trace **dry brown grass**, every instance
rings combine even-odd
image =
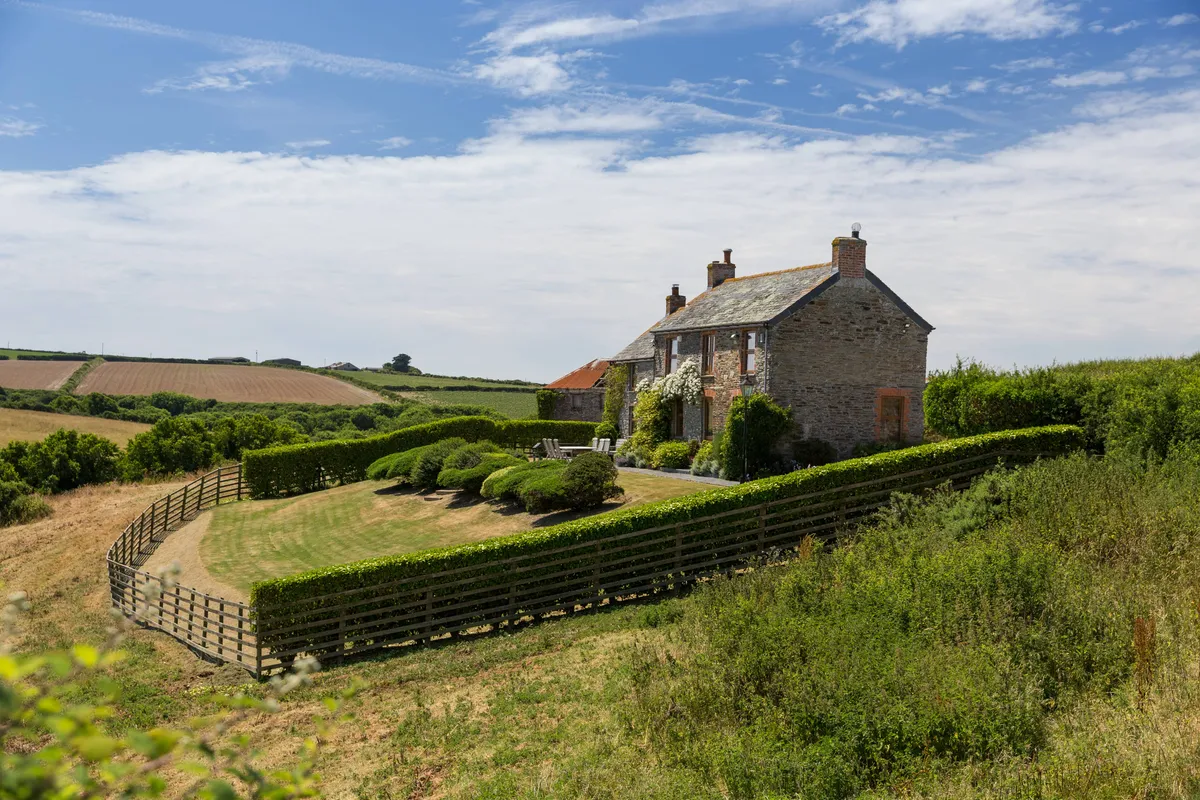
[[[18,389],[59,389],[71,375],[83,365],[84,361],[20,361],[12,359],[0,360],[0,387]]]
[[[313,403],[329,405],[363,405],[379,402],[382,398],[374,393],[334,378],[295,370],[248,366],[129,362],[104,363],[89,372],[76,389],[76,394],[95,392],[122,395],[148,395],[158,391],[166,391],[227,402],[262,402]]]
[[[110,440],[123,447],[133,436],[150,429],[151,425],[100,418],[12,409],[0,409],[0,448],[11,441],[37,441],[60,429],[64,428],[97,435]]]

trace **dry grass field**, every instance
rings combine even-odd
[[[326,405],[363,405],[379,402],[382,398],[374,393],[333,378],[299,371],[266,367],[135,362],[104,363],[87,375],[76,389],[77,395],[92,392],[123,395],[148,395],[160,390],[228,402],[264,402],[314,403]]]
[[[135,435],[150,429],[151,425],[100,418],[11,409],[0,409],[0,448],[12,441],[37,441],[62,428],[98,435],[123,446]]]
[[[84,361],[20,361],[7,359],[0,361],[0,387],[18,389],[59,389],[71,375],[83,365]]]

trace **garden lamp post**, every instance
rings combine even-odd
[[[750,477],[748,471],[748,436],[749,414],[750,409],[749,404],[749,399],[754,391],[754,387],[749,384],[743,384],[741,388],[741,392],[743,399],[743,482],[749,481]]]

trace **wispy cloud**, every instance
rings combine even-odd
[[[558,53],[548,51],[535,55],[501,54],[473,67],[473,75],[498,87],[515,91],[518,95],[527,96],[563,91],[571,86],[572,80],[564,65],[570,59]]]
[[[1146,23],[1141,20],[1132,20],[1124,23],[1107,29],[1109,34],[1119,35],[1142,26]]]
[[[1168,27],[1175,27],[1190,24],[1200,23],[1200,16],[1193,13],[1180,13],[1164,19],[1160,20],[1161,24]]]
[[[937,36],[976,34],[1000,40],[1037,38],[1053,34],[1071,32],[1077,28],[1078,22],[1074,15],[1075,6],[1042,0],[957,0],[953,2],[930,2],[926,0],[872,0],[859,8],[822,17],[817,24],[837,35],[840,43],[876,41],[902,48],[910,41]]]
[[[17,138],[32,136],[44,126],[37,123],[32,123],[22,119],[10,117],[0,117],[0,137]]]
[[[379,150],[383,151],[392,150],[396,150],[405,148],[412,144],[412,140],[403,136],[394,136],[379,140],[375,140],[376,144],[380,145]]]
[[[332,144],[331,140],[323,139],[314,139],[310,140],[292,141],[284,144],[289,149],[297,151],[309,150],[325,148]]]
[[[1056,59],[1044,56],[1042,57],[1034,57],[1014,60],[1001,64],[993,65],[993,68],[1009,72],[1044,69],[1052,69],[1059,68],[1060,64]]]
[[[1064,87],[1099,86],[1110,86],[1126,82],[1129,76],[1123,71],[1088,70],[1074,75],[1058,75],[1049,82],[1055,86]]]
[[[1200,50],[1193,50],[1180,46],[1163,45],[1137,48],[1119,62],[1123,69],[1090,70],[1072,75],[1059,74],[1049,82],[1053,85],[1065,88],[1092,86],[1106,87],[1131,82],[1140,82],[1153,79],[1176,79],[1194,75],[1197,69],[1191,62],[1200,60]]]

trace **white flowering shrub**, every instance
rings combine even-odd
[[[690,405],[699,405],[703,394],[703,390],[699,362],[694,358],[690,358],[683,361],[677,370],[671,374],[659,379],[657,386],[661,393],[664,400],[682,399],[686,403]]]

